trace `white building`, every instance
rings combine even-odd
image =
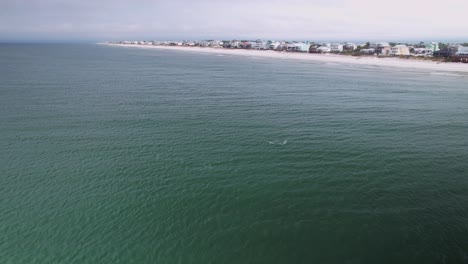
[[[343,52],[343,44],[336,43],[333,43],[333,45],[332,43],[330,47],[331,51],[332,52]]]
[[[347,43],[344,45],[344,49],[351,51],[355,50],[356,48],[357,50],[357,45],[354,43]]]
[[[375,53],[375,49],[374,48],[370,48],[368,49],[361,49],[360,52],[362,53],[369,54],[373,54]]]
[[[287,51],[294,51],[295,49],[295,44],[293,43],[286,43],[285,46]]]
[[[258,42],[249,42],[251,43],[251,47],[252,49],[256,49],[260,50],[261,48],[261,42],[257,41]]]
[[[252,48],[254,49],[261,50],[265,50],[270,48],[269,43],[270,42],[266,41],[257,40],[256,42],[252,43]]]
[[[405,56],[410,55],[410,52],[409,47],[408,47],[405,45],[397,45],[393,47],[392,46],[390,55],[393,56]]]
[[[322,53],[329,53],[331,52],[331,48],[326,46],[322,46],[318,48],[317,47],[317,52]]]
[[[214,40],[210,42],[210,47],[221,47],[223,46],[223,42],[218,40]]]
[[[295,51],[304,52],[309,52],[310,45],[311,44],[302,42],[298,42],[293,44],[294,45],[294,49]]]
[[[387,42],[373,42],[372,44],[371,42],[369,48],[372,48],[376,49],[380,47],[388,47],[391,45]]]
[[[431,57],[433,55],[433,51],[431,49],[425,48],[414,48],[414,51],[412,55],[416,56],[417,57]]]
[[[458,48],[458,51],[456,53],[457,56],[468,56],[468,47],[459,46],[461,47]]]
[[[204,47],[221,47],[223,43],[222,41],[214,40],[204,40],[199,42],[199,46]]]
[[[370,48],[374,49],[374,53],[380,55],[384,55],[386,56],[391,54],[391,45],[387,42],[373,42],[375,43],[371,43],[369,47]]]
[[[241,42],[239,41],[232,41],[231,44],[231,48],[240,48],[241,46]]]
[[[270,45],[270,49],[277,50],[275,49],[279,49],[278,48],[281,44],[280,42],[276,41],[272,42]]]
[[[199,42],[199,46],[204,47],[208,47],[209,45],[209,41],[208,41],[203,40]]]

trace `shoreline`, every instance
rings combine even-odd
[[[394,67],[402,69],[406,69],[449,72],[468,74],[468,65],[463,63],[424,61],[410,60],[398,58],[356,57],[343,55],[327,54],[298,53],[290,52],[282,52],[270,50],[229,49],[223,48],[199,47],[158,46],[148,45],[125,44],[103,43],[97,43],[99,44],[118,47],[124,47],[150,49],[156,49],[191,52],[217,54],[231,55],[253,57],[258,57],[309,61],[335,63],[344,63],[349,64],[371,66]]]

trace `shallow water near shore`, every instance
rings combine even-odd
[[[200,54],[165,50],[127,49],[98,45],[0,44],[0,55],[0,263],[431,263],[468,263],[468,80],[465,76],[313,62]]]

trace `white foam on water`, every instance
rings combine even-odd
[[[277,140],[272,141],[268,141],[269,144],[276,145],[284,145],[288,143],[288,140],[286,139],[282,141],[275,141]]]
[[[453,73],[441,72],[430,72],[430,75],[443,76],[460,77],[468,77],[467,75]]]

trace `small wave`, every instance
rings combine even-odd
[[[466,77],[466,75],[453,73],[439,72],[430,72],[430,75],[444,76],[459,77]]]
[[[276,145],[284,145],[288,143],[288,140],[286,139],[282,141],[268,141],[269,144]]]

